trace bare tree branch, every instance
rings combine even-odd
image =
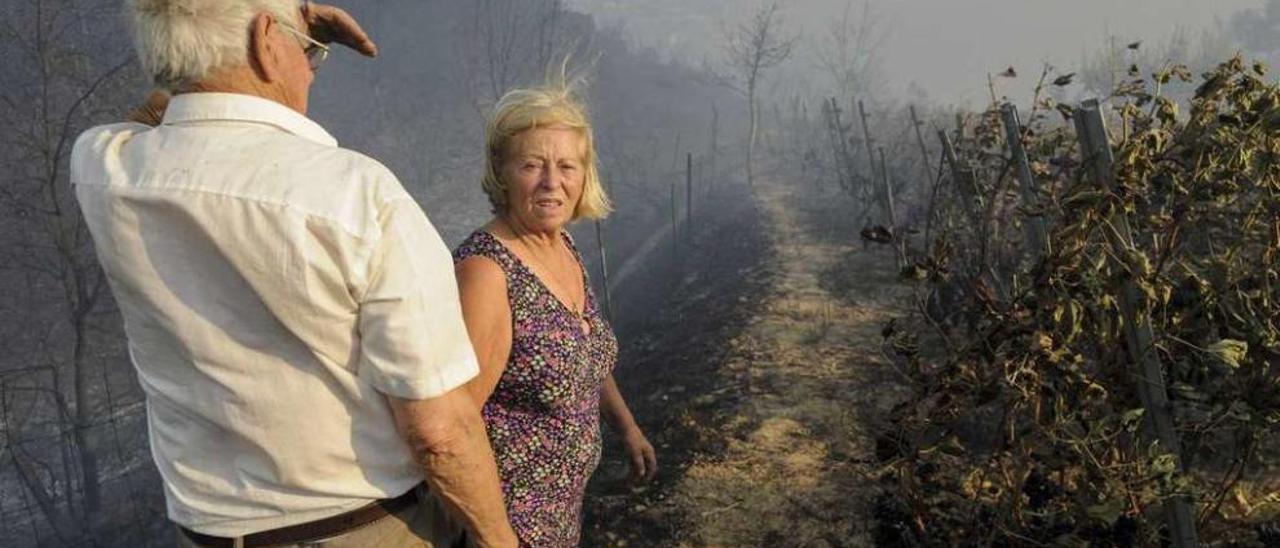
[[[826,34],[814,50],[819,63],[831,79],[836,96],[845,98],[865,96],[873,91],[879,74],[880,52],[887,37],[886,27],[883,23],[883,17],[874,10],[868,1],[864,0],[860,10],[856,13],[856,0],[848,0],[840,17],[832,21],[826,30]]]
[[[747,155],[747,177],[749,185],[754,185],[754,153],[757,140],[759,121],[758,95],[760,82],[765,72],[781,64],[790,57],[798,37],[784,30],[785,22],[777,2],[760,7],[749,19],[726,31],[724,38],[725,72],[708,71],[714,81],[746,96],[749,110],[749,121]]]

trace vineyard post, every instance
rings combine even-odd
[[[846,126],[840,115],[840,110],[836,99],[831,97],[831,106],[834,118],[835,138],[839,147],[836,151],[838,155],[837,162],[842,163],[846,178],[842,182],[842,187],[851,196],[855,196],[854,189],[856,178],[855,168],[852,155],[849,149],[851,138],[848,132],[852,130],[852,121]]]
[[[1149,436],[1153,430],[1161,448],[1174,458],[1178,468],[1182,470],[1181,450],[1164,379],[1160,358],[1154,347],[1154,331],[1149,314],[1143,311],[1146,299],[1136,279],[1126,279],[1121,289],[1120,308],[1126,331],[1126,345],[1131,357],[1141,368],[1138,383],[1138,392],[1145,410],[1144,428]],[[1109,142],[1105,119],[1098,101],[1090,99],[1081,104],[1074,117],[1083,159],[1092,169],[1096,182],[1109,190],[1113,185],[1113,153]],[[1172,544],[1176,548],[1190,548],[1199,546],[1194,515],[1191,503],[1185,495],[1176,495],[1165,500],[1165,508]],[[1120,260],[1132,256],[1135,250],[1132,231],[1127,214],[1119,210],[1112,214],[1111,224],[1117,228],[1113,231],[1104,231],[1116,257]]]
[[[686,160],[686,238],[692,238],[692,230],[693,224],[692,219],[694,203],[692,190],[693,180],[693,157],[692,153],[686,153]]]
[[[942,162],[946,164],[951,175],[951,193],[953,201],[958,194],[961,200],[961,204],[967,212],[968,204],[963,201],[967,199],[960,189],[962,184],[961,177],[961,170],[958,157],[953,143],[947,131],[943,129],[937,129],[937,135],[942,147]]]
[[[602,277],[602,286],[604,294],[605,308],[606,315],[611,323],[616,322],[611,295],[610,278],[603,229],[601,220],[594,221],[597,243],[599,260]]]
[[[838,184],[842,191],[848,191],[847,178],[845,171],[846,166],[844,160],[845,154],[842,153],[842,145],[843,133],[839,128],[839,111],[834,97],[823,101],[823,117],[827,127],[829,140],[832,147],[832,157],[834,162]]]
[[[849,192],[849,183],[853,180],[845,172],[846,168],[841,141],[845,133],[840,131],[840,107],[836,103],[836,97],[832,97],[829,101],[823,103],[823,112],[826,116],[828,137],[831,142],[831,158],[836,161],[836,180],[840,185],[841,191]]]
[[[673,267],[678,265],[679,257],[679,238],[677,200],[677,186],[676,177],[672,175],[670,185],[670,204],[671,226],[671,233],[673,260]]]
[[[710,176],[708,180],[708,189],[713,188],[716,183],[718,175],[717,167],[718,153],[718,142],[719,122],[718,109],[714,101],[712,104],[712,118],[710,132],[711,135],[709,168]]]
[[[1023,142],[1021,126],[1017,107],[1011,103],[1004,103],[1001,108],[1001,113],[1009,149],[1016,168],[1016,174],[1021,184],[1024,207],[1031,207],[1037,200],[1037,187]],[[1038,214],[1028,217],[1026,226],[1028,243],[1034,261],[1042,254],[1046,245],[1051,245],[1047,238],[1044,218]]]
[[[939,166],[932,182],[929,198],[926,216],[926,222],[923,241],[925,242],[923,252],[924,254],[928,255],[933,241],[932,236],[932,228],[935,218],[936,206],[939,192],[945,177],[946,164],[945,157],[939,157]]]
[[[864,135],[864,141],[868,159],[868,167],[870,174],[867,180],[871,186],[874,182],[877,178],[875,154],[874,155],[872,136],[869,125],[867,112],[863,101],[858,99],[857,104]],[[863,198],[865,202],[867,199],[867,189],[864,187]]]
[[[956,151],[954,143],[945,130],[939,130],[938,135],[943,147],[944,156],[952,174],[953,187],[958,190],[964,202],[964,209],[967,213],[971,209],[976,196],[978,205],[982,205],[982,198],[974,192],[974,175],[961,161]]]
[[[880,167],[880,172],[883,185],[884,201],[889,228],[894,241],[897,265],[900,270],[906,266],[905,247],[905,238],[900,233],[896,217],[893,191],[889,176],[883,147],[878,148]]]
[[[916,109],[914,105],[909,105],[909,111],[912,124],[917,140],[918,145],[921,151],[925,177],[924,181],[928,181],[934,172],[931,163],[930,155],[921,131],[922,124],[918,117]]]
[[[955,183],[959,184],[961,170],[959,164],[959,160],[953,143],[949,135],[945,130],[939,129],[937,132],[939,140],[943,148],[944,158],[948,165]]]
[[[849,137],[846,133],[846,127],[840,116],[840,110],[836,100],[833,96],[830,100],[831,118],[830,123],[833,134],[833,146],[836,146],[835,151],[838,175],[842,173],[841,188],[853,195],[855,175],[852,159],[849,149]]]

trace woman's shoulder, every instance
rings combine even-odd
[[[495,296],[506,293],[497,291],[507,286],[507,271],[498,261],[483,255],[472,255],[455,261],[455,269],[460,291],[471,289]]]
[[[453,256],[455,264],[459,263],[469,258],[479,256],[491,259],[505,266],[505,261],[501,260],[507,253],[506,249],[497,238],[482,227],[471,233],[453,252]]]
[[[460,285],[470,286],[495,287],[506,284],[506,278],[512,265],[509,253],[499,240],[482,227],[474,232],[453,251],[454,264]]]

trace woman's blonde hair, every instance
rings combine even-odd
[[[564,69],[565,62],[558,77],[551,77],[545,86],[510,90],[499,100],[486,127],[486,148],[485,171],[481,184],[496,215],[506,211],[506,185],[500,176],[504,156],[514,137],[522,132],[537,128],[564,127],[578,131],[584,140],[584,187],[571,219],[603,219],[612,209],[611,202],[600,180],[591,123],[587,109],[575,92],[577,85],[568,78]]]

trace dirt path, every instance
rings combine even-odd
[[[664,463],[661,482],[646,489],[629,488],[620,477],[624,467],[611,450],[589,492],[586,545],[620,546],[859,546],[871,544],[871,501],[876,488],[865,476],[874,445],[868,433],[879,412],[903,395],[879,350],[883,323],[902,312],[906,302],[887,250],[862,250],[846,199],[833,193],[774,180],[757,184],[754,208],[744,207],[717,230],[702,235],[695,248],[705,254],[678,287],[676,301],[645,337],[633,343],[620,376]]]

